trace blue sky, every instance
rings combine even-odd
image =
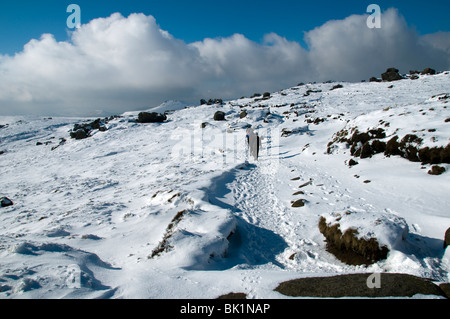
[[[304,47],[303,34],[333,19],[342,19],[353,14],[363,14],[369,4],[376,3],[384,10],[393,7],[398,8],[401,15],[405,17],[409,25],[416,29],[419,34],[424,34],[450,30],[450,1],[439,0],[421,1],[416,0],[400,1],[371,0],[329,1],[320,0],[310,1],[288,0],[261,0],[257,1],[245,0],[129,0],[125,1],[89,0],[72,0],[68,1],[54,0],[6,0],[0,2],[0,53],[10,55],[22,50],[24,45],[31,39],[39,39],[42,33],[51,33],[60,41],[67,40],[66,23],[67,16],[66,9],[69,4],[74,3],[80,5],[82,12],[82,23],[84,24],[96,18],[109,16],[113,13],[118,12],[125,16],[136,12],[154,16],[161,28],[168,31],[175,37],[188,43],[202,40],[206,38],[227,37],[239,32],[255,42],[260,42],[265,34],[273,32],[290,40],[300,42]]]

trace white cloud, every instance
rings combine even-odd
[[[412,69],[423,69],[428,66],[440,69],[448,69],[450,65],[449,61],[444,58],[438,47],[433,47],[424,43],[414,29],[409,27],[403,17],[399,15],[396,9],[388,9],[381,17],[382,27],[378,29],[370,29],[366,25],[368,15],[354,15],[340,21],[330,21],[318,28],[307,33],[305,37],[310,49],[310,56],[316,69],[318,80],[338,80],[342,79],[356,81],[367,78],[374,75],[379,76],[387,67],[397,67],[402,72],[407,72]]]
[[[92,21],[72,33],[70,42],[57,42],[52,35],[47,34],[26,44],[23,51],[13,56],[0,56],[0,114],[86,115],[99,110],[108,113],[118,113],[155,106],[167,99],[179,99],[196,102],[201,98],[231,98],[263,91],[273,91],[294,85],[301,81],[344,80],[361,80],[381,73],[388,67],[395,66],[404,72],[429,66],[440,69],[450,69],[450,33],[440,33],[420,37],[393,8],[382,14],[382,29],[369,29],[366,25],[367,15],[355,15],[342,20],[331,21],[305,34],[305,39],[309,46],[308,50],[303,48],[296,42],[290,41],[273,33],[266,35],[262,44],[256,43],[239,34],[227,38],[209,39],[189,44],[175,38],[159,27],[153,17],[140,14],[133,14],[126,18],[118,14]]]

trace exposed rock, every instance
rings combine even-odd
[[[5,207],[12,206],[13,204],[13,202],[9,199],[7,197],[4,197],[0,198],[0,205],[1,207]]]
[[[367,240],[363,238],[359,239],[357,235],[360,233],[355,229],[349,229],[342,233],[339,224],[332,225],[328,225],[325,218],[321,216],[319,223],[319,231],[325,236],[327,243],[327,250],[334,255],[341,261],[351,265],[369,265],[381,260],[386,259],[389,251],[386,246],[380,247],[380,246],[376,238],[371,238]]]
[[[423,75],[427,75],[425,74],[431,75],[435,75],[436,73],[436,71],[434,69],[430,68],[426,68],[420,73]]]
[[[140,112],[138,116],[138,123],[162,123],[167,120],[167,116],[166,115],[154,112],[150,113],[146,112]]]
[[[429,175],[439,175],[443,174],[446,170],[445,168],[437,165],[433,165],[435,166],[432,166],[431,170],[429,171],[428,172]]]
[[[214,120],[217,121],[225,121],[225,113],[221,111],[217,111],[214,115]]]
[[[391,82],[394,81],[401,80],[404,78],[399,74],[399,70],[395,68],[388,68],[386,72],[382,74],[382,80],[385,81]]]
[[[298,208],[303,207],[305,206],[306,202],[304,199],[299,199],[301,200],[298,200],[292,203],[292,207],[294,208]]]
[[[449,247],[450,245],[450,228],[448,229],[447,230],[445,234],[444,243],[444,249],[446,249],[448,245]]]
[[[78,140],[86,139],[89,135],[88,131],[85,129],[81,128],[74,132],[71,132],[70,134],[71,138]]]
[[[93,130],[98,130],[102,132],[108,131],[105,125],[111,120],[115,118],[118,118],[120,116],[110,116],[112,117],[101,119],[99,118],[91,122],[80,124],[79,123],[75,124],[71,132],[70,133],[71,138],[75,139],[80,140],[90,137]]]
[[[329,90],[333,90],[343,88],[343,85],[339,84],[338,84],[334,86]]]
[[[436,285],[429,280],[407,274],[381,273],[379,278],[381,284],[380,288],[373,289],[369,288],[367,283],[370,281],[371,274],[351,274],[328,277],[308,278],[297,279],[281,283],[275,290],[280,293],[287,296],[298,297],[330,298],[355,297],[411,297],[418,294],[425,295],[446,296],[440,287]]]
[[[221,99],[209,99],[207,102],[205,99],[201,99],[200,102],[201,105],[221,105],[223,104],[223,100]]]
[[[392,214],[386,213],[372,213],[364,211],[348,211],[341,213],[330,213],[322,215],[319,221],[319,229],[326,239],[327,245],[327,250],[334,255],[341,261],[351,265],[370,265],[386,258],[390,250],[402,245],[403,241],[408,237],[409,231],[408,225],[404,219]]]
[[[355,166],[359,164],[358,162],[352,159],[350,159],[349,163],[347,164],[351,167]]]
[[[220,300],[242,300],[247,299],[247,295],[244,293],[228,293],[230,294],[223,295],[218,298]]]

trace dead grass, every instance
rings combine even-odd
[[[180,222],[187,211],[183,209],[183,211],[178,212],[166,229],[166,231],[161,241],[158,245],[152,252],[150,256],[148,256],[149,260],[157,256],[159,256],[163,253],[166,252],[173,247],[169,245],[169,240],[174,233],[174,229],[179,222]]]

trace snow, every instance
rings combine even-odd
[[[450,175],[431,176],[427,174],[431,166],[379,154],[364,160],[358,159],[359,165],[350,168],[347,164],[351,157],[349,149],[340,143],[332,154],[327,154],[327,145],[339,130],[357,127],[362,132],[378,127],[381,119],[390,123],[386,130],[387,140],[394,134],[401,137],[414,132],[423,138],[424,146],[446,146],[450,141],[449,99],[441,98],[450,92],[450,74],[446,72],[433,76],[422,75],[419,80],[405,80],[389,83],[340,83],[344,88],[330,90],[336,83],[309,84],[272,93],[270,99],[256,101],[250,98],[229,101],[222,106],[190,106],[171,100],[158,108],[158,112],[170,111],[167,122],[159,124],[140,124],[136,122],[137,112],[129,112],[108,122],[106,132],[93,131],[92,137],[82,140],[69,139],[69,130],[86,119],[8,117],[0,119],[0,171],[1,181],[0,196],[12,199],[14,206],[0,208],[0,298],[213,298],[232,292],[245,292],[248,298],[285,298],[273,290],[283,281],[304,277],[366,272],[406,273],[432,279],[438,282],[449,282],[449,252],[442,249],[444,234],[450,224],[449,197]],[[343,228],[357,228],[360,236],[373,235],[390,248],[388,258],[368,267],[345,265],[328,252],[318,224],[321,215],[333,220],[340,213]],[[259,132],[263,145],[258,162],[248,156],[245,143],[245,129],[250,126]],[[219,109],[226,113],[227,121],[215,122],[212,117]],[[292,202],[304,198],[306,206],[293,209]],[[164,247],[158,255],[151,256],[156,247]],[[240,119],[243,109],[249,114]],[[316,118],[325,120],[314,124]]]

